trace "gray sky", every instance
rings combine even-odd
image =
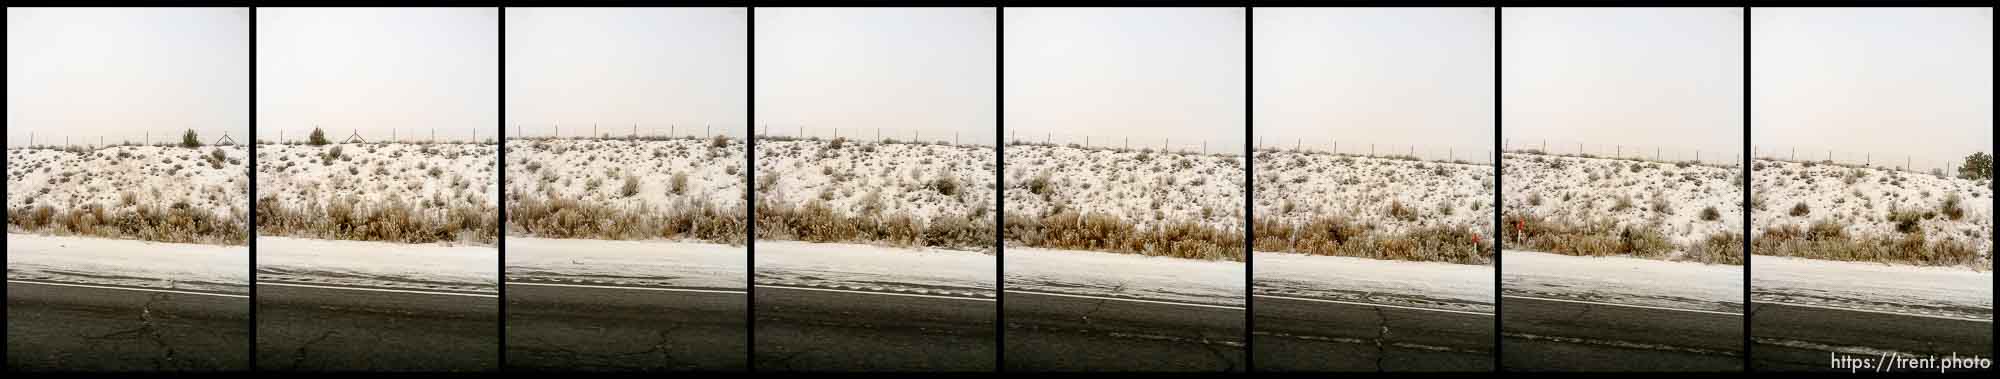
[[[1342,152],[1366,152],[1370,143],[1378,144],[1384,153],[1404,154],[1414,144],[1422,157],[1443,158],[1452,155],[1471,161],[1493,147],[1494,89],[1493,9],[1489,8],[1256,8],[1253,19],[1254,121],[1257,135],[1267,147],[1291,148],[1295,143],[1326,150],[1338,138]]]
[[[240,142],[248,142],[248,73],[249,25],[247,8],[7,8],[7,138],[9,146],[28,146],[30,132],[41,144],[61,144],[65,135],[77,143],[97,144],[101,135],[106,143],[141,142],[149,131],[156,142],[174,140],[183,129],[195,128],[207,144],[227,131]]]
[[[601,133],[628,135],[635,123],[642,134],[702,135],[705,125],[712,124],[715,132],[743,136],[747,117],[747,8],[509,8],[507,12],[506,49],[508,133],[518,123],[530,137],[548,135],[559,122],[567,135],[587,135],[592,122],[602,124]]]
[[[963,143],[992,144],[997,103],[995,98],[996,10],[992,8],[758,8],[755,27],[757,123],[777,135],[797,135],[802,124],[807,135],[830,136],[837,127],[842,135],[872,138],[879,127],[884,138],[950,140],[955,132]]]
[[[1611,154],[1617,144],[1628,154],[1637,146],[1643,150],[1664,149],[1662,159],[1691,158],[1697,148],[1707,161],[1726,161],[1742,151],[1743,109],[1742,8],[1508,8],[1502,10],[1502,117],[1504,134],[1517,148],[1547,139],[1552,152],[1574,153],[1577,143],[1586,143],[1595,154]]]
[[[259,8],[257,26],[257,127],[261,139],[276,140],[281,129],[287,139],[299,139],[317,123],[332,137],[345,138],[353,130],[372,140],[386,140],[394,127],[404,139],[415,133],[426,139],[434,127],[439,141],[495,138],[498,128],[498,8]]]
[[[1245,9],[1241,8],[1008,8],[1004,20],[1004,85],[1006,129],[1024,139],[1041,140],[1044,133],[1054,133],[1058,143],[1081,142],[1084,135],[1092,136],[1094,145],[1115,147],[1119,138],[1130,137],[1136,149],[1142,141],[1169,139],[1176,148],[1198,150],[1202,139],[1208,141],[1209,152],[1239,152],[1243,149],[1245,100]]]
[[[1799,147],[1801,158],[1823,159],[1830,148],[1841,161],[1865,159],[1870,152],[1878,164],[1888,158],[1898,164],[1910,155],[1919,169],[1955,163],[1974,151],[1989,151],[1993,136],[1993,13],[1991,8],[1920,8],[1888,9],[1760,8],[1752,11],[1753,142],[1768,152]]]

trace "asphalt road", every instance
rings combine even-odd
[[[1008,291],[1005,295],[1005,371],[1245,371],[1244,340],[1245,310],[1240,307],[1080,297],[1024,291]]]
[[[498,369],[500,354],[498,300],[494,294],[422,291],[291,284],[260,280],[257,284],[257,365],[259,370],[361,371],[488,371]]]
[[[747,369],[746,296],[742,290],[599,286],[509,281],[507,285],[507,306],[506,363],[509,369],[576,371],[581,370],[626,371],[692,370],[709,371],[741,371]]]
[[[242,295],[115,286],[82,285],[52,282],[8,280],[7,285],[7,366],[8,370],[111,371],[222,371],[247,370],[249,365],[248,298]]]
[[[1752,368],[1761,371],[1850,371],[1832,367],[1832,354],[1836,352],[1867,360],[1874,360],[1884,351],[1913,355],[1968,356],[1993,357],[1991,320],[1927,316],[1770,302],[1752,302],[1751,314],[1753,342],[1751,349]]]
[[[1255,297],[1253,348],[1255,371],[1458,371],[1485,372],[1493,370],[1494,314],[1259,295]]]
[[[1743,367],[1743,315],[1730,313],[1646,307],[1513,296],[1501,298],[1502,334],[1500,361],[1503,370],[1514,371],[1741,371]]]
[[[757,285],[755,293],[755,332],[754,365],[756,371],[953,371],[990,372],[995,369],[995,302],[989,298],[979,298]]]

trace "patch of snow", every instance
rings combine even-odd
[[[930,220],[940,216],[960,216],[973,214],[975,208],[991,209],[995,203],[994,169],[996,165],[993,146],[935,144],[931,143],[879,143],[849,140],[836,149],[829,140],[799,140],[785,141],[766,139],[758,141],[756,161],[760,184],[772,176],[771,188],[759,188],[758,201],[797,206],[818,199],[840,215],[861,215],[870,192],[878,190],[882,215],[905,213],[918,220]],[[956,195],[946,195],[929,186],[935,179],[954,178],[958,182]]]
[[[510,140],[507,153],[508,193],[541,197],[560,196],[632,211],[649,211],[683,201],[702,201],[721,209],[736,209],[743,201],[746,144],[739,140],[731,140],[726,147],[710,147],[711,140],[683,139],[655,140],[608,140],[555,139],[551,140]],[[638,192],[630,197],[621,193],[625,175],[635,176],[640,183]],[[684,173],[686,181],[681,193],[673,193],[673,177]],[[601,182],[595,189],[587,185],[593,178]]]
[[[1693,163],[1679,168],[1676,163],[1603,158],[1516,153],[1504,153],[1503,158],[1503,211],[1509,214],[1530,214],[1573,223],[1612,223],[1616,226],[1656,226],[1678,248],[1697,245],[1712,233],[1741,233],[1743,213],[1740,168]],[[1667,200],[1666,212],[1655,212],[1650,208],[1655,196]],[[1710,206],[1718,211],[1719,220],[1701,220],[1700,214]],[[1630,197],[1631,208],[1613,211],[1620,197]],[[1531,196],[1541,196],[1540,206],[1531,204]],[[1641,167],[1638,172],[1631,171],[1634,164]]]
[[[1198,260],[1128,254],[1015,247],[1008,247],[1005,252],[1006,289],[1098,296],[1186,302],[1190,303],[1241,306],[1245,301],[1245,267],[1243,262]]]
[[[281,237],[257,237],[257,269],[259,280],[305,281],[318,283],[420,289],[446,289],[496,291],[498,280],[499,251],[495,247],[436,244],[407,244],[382,242],[309,239]]]
[[[444,209],[445,205],[463,203],[485,207],[495,207],[499,204],[497,144],[477,143],[376,143],[330,144],[321,146],[276,144],[257,145],[257,177],[258,197],[275,197],[280,205],[295,208],[321,204],[340,196],[353,196],[365,201],[386,201],[393,197],[420,209]],[[340,149],[340,156],[324,161],[334,149]]]
[[[1260,219],[1271,219],[1294,225],[1303,224],[1316,218],[1338,216],[1374,224],[1391,234],[1431,226],[1448,226],[1468,229],[1490,238],[1493,220],[1492,190],[1495,168],[1491,165],[1409,160],[1317,153],[1267,151],[1255,153],[1257,189],[1255,196],[1256,213]],[[1400,202],[1419,214],[1415,221],[1402,221],[1387,214],[1391,202]],[[1287,212],[1284,206],[1288,199],[1293,202],[1293,209]],[[1452,211],[1449,215],[1441,211],[1447,204]]]
[[[1623,257],[1584,257],[1525,251],[1505,250],[1500,257],[1503,295],[1512,295],[1554,298],[1670,308],[1733,312],[1743,312],[1744,267]]]
[[[507,237],[506,242],[506,272],[509,280],[589,281],[625,285],[695,288],[742,289],[748,277],[745,270],[748,258],[747,247],[688,241],[618,241],[579,239],[558,239]]]
[[[222,218],[248,213],[250,179],[245,145],[190,148],[155,146],[112,146],[81,153],[39,148],[7,148],[8,208],[16,208],[40,204],[63,210],[76,210],[87,204],[100,205],[111,211],[125,211],[121,196],[128,192],[134,195],[134,205],[149,205],[164,209],[183,200],[194,209],[211,211]],[[225,153],[219,169],[211,165],[208,156],[218,149]]]
[[[1187,221],[1222,230],[1244,230],[1244,161],[1237,155],[1205,154],[1075,147],[1031,145],[1022,144],[1005,146],[1007,165],[1005,194],[1008,212],[1033,217],[1043,216],[1059,204],[1083,214],[1100,213],[1111,215],[1134,225],[1139,230],[1148,230],[1161,223]],[[1034,193],[1027,183],[1041,175],[1049,175],[1050,187],[1043,195]]]
[[[1258,294],[1348,301],[1492,313],[1495,298],[1492,266],[1444,263],[1399,261],[1258,251],[1252,253],[1254,289]]]
[[[1989,271],[1975,271],[1959,267],[1928,267],[1875,263],[1832,261],[1758,255],[1751,259],[1753,301],[1769,301],[1901,313],[1927,314],[1991,320],[1992,316],[1993,273]]]
[[[249,254],[247,246],[164,243],[129,240],[7,233],[7,278],[176,289],[189,289],[247,294]]]
[[[994,297],[996,257],[987,253],[929,248],[900,248],[858,244],[797,242],[760,240],[756,242],[756,283],[799,286],[852,288],[868,290]]]
[[[1805,229],[1815,220],[1831,219],[1846,225],[1846,232],[1852,236],[1894,237],[1901,234],[1887,215],[1892,210],[1939,210],[1948,195],[1960,195],[1964,218],[1951,220],[1942,216],[1922,221],[1919,226],[1930,240],[1955,240],[1968,243],[1984,257],[1991,254],[1993,222],[1991,204],[1993,192],[1989,182],[1888,169],[1816,163],[1811,168],[1800,162],[1760,159],[1753,162],[1752,179],[1753,195],[1764,203],[1764,209],[1752,211],[1752,236],[1760,235],[1765,229],[1781,225],[1794,225]],[[1796,204],[1805,204],[1810,211],[1801,217],[1789,214]],[[1853,184],[1846,182],[1853,175]]]

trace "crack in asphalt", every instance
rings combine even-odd
[[[144,340],[150,342],[162,352],[161,356],[153,358],[154,370],[162,370],[175,366],[178,360],[176,349],[167,342],[163,330],[155,323],[156,319],[154,307],[160,302],[171,301],[171,295],[164,293],[156,293],[149,296],[147,301],[140,307],[139,323],[137,327],[94,336],[84,336],[85,340],[92,341],[93,346],[100,342],[107,341],[121,341]],[[167,314],[161,310],[160,315]]]
[[[309,357],[308,350],[312,346],[322,342],[334,336],[338,335],[338,332],[334,330],[327,330],[318,336],[302,344],[295,349],[293,359],[288,370],[297,370],[302,366]]]
[[[589,353],[566,347],[538,337],[525,337],[533,346],[520,346],[512,347],[531,354],[554,357],[564,362],[566,367],[575,368],[608,368],[613,369],[632,368],[636,366],[618,364],[627,360],[656,354],[671,366],[684,367],[687,363],[675,357],[671,351],[673,335],[685,326],[677,326],[657,331],[653,342],[645,350],[626,352],[598,353]],[[639,368],[654,368],[647,365]]]
[[[1374,307],[1378,322],[1378,334],[1375,339],[1376,357],[1375,364],[1378,373],[1385,371],[1384,364],[1386,357],[1386,352],[1385,341],[1390,331],[1388,324],[1388,319],[1385,314],[1382,307]]]

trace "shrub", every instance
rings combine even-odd
[[[1958,170],[1959,177],[1963,179],[1978,180],[1992,179],[1992,156],[1983,152],[1975,152],[1965,158],[1962,165]]]
[[[1962,200],[1957,192],[1952,192],[1944,199],[1940,207],[1940,212],[1950,220],[1956,221],[1961,220],[1964,216],[1964,210],[1961,205]]]
[[[1051,185],[1052,178],[1050,173],[1045,172],[1034,177],[1028,181],[1028,187],[1031,193],[1038,195],[1047,195],[1053,188]]]
[[[197,132],[192,129],[188,129],[182,134],[181,147],[188,148],[197,148],[202,146]]]
[[[624,181],[620,193],[624,197],[630,197],[639,193],[640,182],[638,177],[629,174],[624,177]]]
[[[686,193],[688,176],[685,172],[679,172],[672,175],[670,182],[670,193],[674,195],[681,195]]]
[[[1700,214],[1700,219],[1706,221],[1715,221],[1719,220],[1721,216],[1718,209],[1713,206],[1708,206],[1703,209]]]
[[[729,137],[725,135],[716,135],[711,138],[710,143],[710,147],[715,148],[721,148],[728,147],[730,143]]]
[[[1811,211],[1810,207],[1806,203],[1800,202],[1794,205],[1789,212],[1790,215],[1796,217],[1801,217],[1809,215]]]
[[[1620,195],[1616,200],[1614,206],[1610,210],[1615,212],[1630,209],[1634,206],[1633,201],[1629,195]]]
[[[322,129],[315,127],[308,137],[308,144],[315,146],[321,146],[329,143],[325,137]]]
[[[945,196],[957,196],[960,185],[959,181],[955,176],[949,175],[941,175],[929,183],[928,187]]]
[[[1396,220],[1409,222],[1417,220],[1417,214],[1416,210],[1405,205],[1398,200],[1393,200],[1387,209],[1386,213]]]

